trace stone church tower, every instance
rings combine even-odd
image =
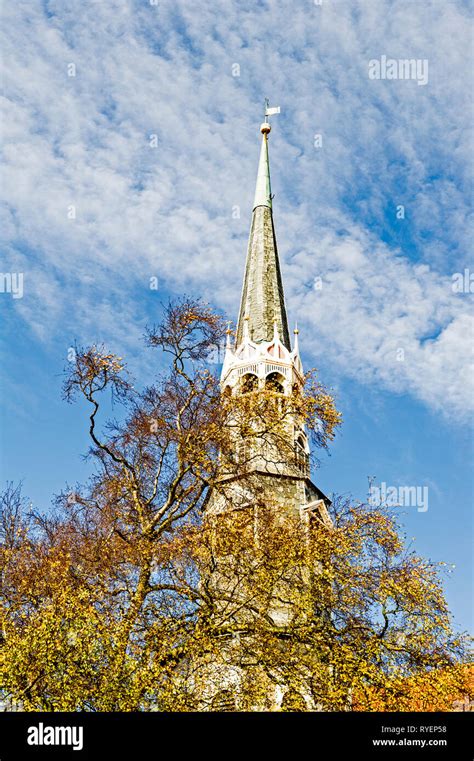
[[[294,330],[294,340],[291,346],[273,218],[268,145],[271,128],[266,112],[265,121],[261,126],[262,139],[250,233],[235,345],[229,332],[221,376],[221,392],[233,398],[266,388],[272,391],[277,404],[280,396],[282,402],[305,383],[298,345],[298,330]],[[236,440],[236,458],[244,456],[251,476],[249,480],[223,476],[221,488],[213,491],[206,513],[217,520],[220,514],[231,515],[241,509],[254,509],[256,492],[260,503],[271,505],[271,510],[300,517],[304,526],[314,520],[331,526],[327,508],[331,502],[311,480],[309,443],[303,424],[294,416],[289,416],[284,434],[284,447],[263,438],[256,443],[250,455],[243,440]],[[220,689],[210,688],[207,705],[213,710],[239,710],[238,688],[240,676],[238,668],[213,666],[211,683],[220,685]],[[231,571],[232,559],[221,558],[210,579],[218,597],[220,591],[238,598],[239,592]],[[223,630],[222,647],[227,663],[232,662],[232,653],[238,649],[239,630],[245,631],[245,619],[234,618]],[[284,629],[291,615],[290,606],[275,605],[270,612],[275,627]],[[269,709],[256,707],[255,710],[278,710],[283,696],[276,690]]]
[[[291,347],[273,217],[268,145],[271,128],[267,115],[261,127],[262,139],[251,225],[235,345],[228,339],[221,375],[221,386],[223,393],[241,394],[265,387],[288,396],[296,386],[302,387],[304,379],[298,344],[298,330],[294,329],[294,341]],[[258,475],[264,489],[271,491],[285,509],[299,513],[303,511],[315,513],[324,522],[330,521],[326,510],[329,500],[310,479],[308,438],[303,426],[294,418],[288,426],[288,445],[281,451],[264,452],[264,444],[252,459],[251,468]]]

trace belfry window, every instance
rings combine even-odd
[[[257,390],[258,384],[258,379],[256,375],[250,373],[246,373],[242,378],[241,383],[241,393],[248,393]]]
[[[265,389],[278,393],[284,393],[284,385],[283,387],[284,378],[282,375],[276,372],[272,372],[266,377],[265,382]]]

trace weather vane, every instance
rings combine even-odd
[[[268,116],[281,113],[280,112],[280,107],[269,107],[269,99],[265,97],[265,122],[268,123]]]

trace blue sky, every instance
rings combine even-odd
[[[23,298],[0,292],[2,316],[2,481],[24,479],[25,492],[37,507],[47,509],[52,495],[88,474],[85,410],[60,401],[61,372],[73,343],[104,342],[127,360],[139,383],[146,383],[157,370],[155,355],[143,350],[141,336],[170,295],[200,295],[233,318],[237,315],[259,149],[259,127],[265,95],[283,110],[273,121],[270,149],[275,220],[290,321],[298,320],[303,358],[337,394],[345,425],[314,478],[323,491],[367,496],[367,475],[389,485],[429,487],[429,511],[401,510],[408,537],[422,554],[456,565],[446,580],[448,599],[459,626],[470,628],[472,612],[472,527],[473,293],[453,290],[453,276],[472,266],[472,141],[469,73],[473,57],[469,3],[443,0],[346,0],[194,3],[175,1],[43,2],[17,0],[3,7],[4,87],[2,217],[2,273],[24,273]],[[428,60],[429,81],[369,79],[369,61],[383,57]],[[158,290],[149,290],[151,277],[158,277]]]

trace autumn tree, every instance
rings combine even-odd
[[[256,710],[273,710],[275,690],[283,697],[282,710],[372,710],[393,705],[395,680],[450,673],[462,655],[462,640],[453,635],[437,567],[405,550],[398,525],[386,510],[335,499],[329,522],[283,513],[259,487],[252,470],[252,442],[259,438],[291,457],[284,420],[295,414],[312,434],[316,446],[327,447],[340,420],[331,396],[311,372],[304,386],[283,401],[275,388],[235,397],[224,396],[208,361],[225,334],[225,322],[202,303],[185,300],[168,308],[161,324],[147,333],[146,343],[169,359],[166,371],[143,391],[134,387],[122,360],[98,346],[79,351],[63,387],[67,401],[81,400],[87,410],[94,474],[85,486],[65,490],[47,514],[31,513],[17,489],[8,488],[2,502],[3,637],[1,651],[1,680],[6,698],[29,710]],[[110,393],[121,411],[118,420],[99,425],[102,403]],[[253,497],[250,505],[237,507],[225,484],[238,481]],[[235,675],[234,689],[221,690],[223,673]],[[212,495],[220,491],[225,509],[211,511]],[[251,443],[236,455],[236,440]]]

